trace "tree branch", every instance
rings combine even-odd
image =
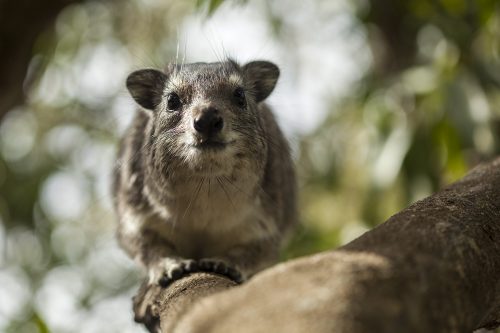
[[[219,275],[206,273],[197,273],[183,279],[176,281],[167,288],[163,288],[158,285],[150,285],[145,281],[134,298],[134,306],[135,320],[145,325],[150,332],[172,332],[174,326],[180,317],[198,301],[202,298],[211,294],[227,289],[237,284],[225,277]]]
[[[196,274],[176,282],[172,287],[162,292],[154,302],[161,305],[159,315],[162,332],[334,332],[362,333],[367,332],[433,332],[437,333],[469,332],[482,327],[493,328],[500,324],[500,158],[494,162],[476,168],[463,179],[440,192],[413,205],[392,217],[388,221],[341,248],[277,265],[257,275],[244,285],[219,293],[232,285],[225,279],[214,275]]]

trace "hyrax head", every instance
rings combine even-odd
[[[227,174],[239,163],[246,160],[250,167],[257,167],[255,160],[264,160],[267,147],[257,105],[265,99],[273,91],[279,75],[279,68],[270,62],[262,61],[254,61],[242,66],[231,60],[222,62],[210,63],[197,63],[180,65],[170,64],[164,72],[152,69],[144,69],[131,73],[127,79],[127,88],[137,103],[144,108],[151,111],[150,116],[154,118],[151,136],[150,157],[155,168],[165,170],[167,162],[171,169],[175,166],[207,175]]]

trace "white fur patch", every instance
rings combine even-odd
[[[169,78],[168,83],[165,87],[164,92],[164,93],[168,90],[174,90],[178,89],[184,85],[184,83],[181,77],[176,75],[174,75]]]
[[[170,212],[159,202],[156,199],[151,193],[148,186],[146,186],[148,185],[144,186],[143,193],[148,199],[155,212],[165,219],[168,220],[171,216]]]
[[[229,76],[228,80],[230,83],[236,86],[242,85],[243,84],[243,80],[241,76],[237,74],[233,73]]]
[[[178,140],[179,144],[189,146],[193,145],[195,142],[195,140],[192,134],[188,131],[184,131]]]
[[[140,231],[143,222],[142,218],[141,218],[137,215],[129,208],[125,208],[123,215],[121,219],[123,229],[122,229],[124,234],[133,236],[134,235],[138,235]]]
[[[137,180],[137,174],[133,173],[130,177],[127,184],[128,188],[132,188]]]

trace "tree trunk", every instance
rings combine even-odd
[[[23,84],[25,80],[29,64],[34,54],[34,46],[40,34],[52,25],[60,11],[67,5],[81,0],[46,0],[42,1],[32,0],[0,0],[0,71],[1,75],[0,84],[0,120],[9,109],[24,102],[24,97]]]
[[[460,181],[396,214],[386,222],[339,249],[282,263],[260,273],[244,284],[236,287],[224,277],[205,274],[195,274],[177,281],[169,288],[152,292],[152,288],[145,287],[151,298],[137,298],[144,300],[141,311],[136,307],[136,313],[149,323],[154,322],[162,332],[313,332],[386,333],[415,332],[429,333],[471,332],[479,328],[494,328],[500,324],[500,158],[491,163],[476,168]]]

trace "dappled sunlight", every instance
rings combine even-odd
[[[118,246],[115,239],[116,218],[113,212],[112,177],[118,141],[136,113],[136,105],[124,87],[127,75],[136,68],[162,68],[169,62],[216,61],[229,56],[242,63],[255,59],[268,59],[278,64],[282,74],[269,102],[292,145],[298,171],[302,224],[283,254],[286,259],[346,244],[401,209],[463,176],[472,167],[499,154],[500,10],[481,13],[472,33],[466,32],[460,10],[451,6],[446,21],[415,0],[411,0],[406,14],[417,29],[407,36],[414,42],[413,58],[402,59],[394,45],[384,37],[383,25],[369,11],[374,1],[260,1],[222,2],[219,8],[207,8],[209,1],[138,0],[123,2],[90,1],[68,5],[57,17],[54,29],[39,35],[27,77],[34,83],[26,86],[26,103],[9,111],[0,122],[0,332],[139,332],[145,330],[133,323],[131,299],[143,274]]]

